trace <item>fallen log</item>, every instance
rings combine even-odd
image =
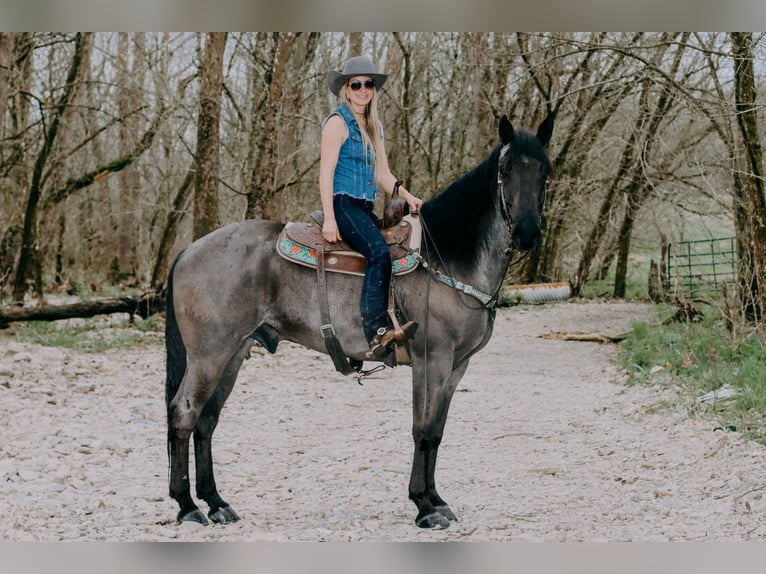
[[[598,333],[578,333],[556,332],[552,332],[539,335],[539,338],[569,341],[607,343],[617,343],[625,339],[632,331],[627,331],[614,335],[609,335]]]
[[[137,314],[144,319],[164,308],[163,297],[154,292],[147,292],[139,295],[93,300],[61,305],[46,305],[34,307],[0,306],[0,329],[7,328],[11,322],[28,321],[51,321],[74,318],[86,318],[100,315],[118,313],[127,313],[132,316]]]

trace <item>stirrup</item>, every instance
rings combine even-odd
[[[388,353],[395,346],[401,346],[412,337],[418,328],[418,324],[413,321],[409,321],[403,325],[395,327],[380,327],[370,343],[370,349],[367,354],[367,358],[373,358],[379,360],[383,360]]]

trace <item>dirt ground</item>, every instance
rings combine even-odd
[[[176,504],[167,497],[167,467],[163,397],[164,359],[161,335],[149,333],[143,346],[92,354],[16,342],[0,332],[0,483],[0,540],[224,541],[741,541],[766,539],[766,449],[743,441],[736,433],[715,431],[716,421],[690,419],[683,408],[665,406],[675,393],[666,388],[629,386],[614,361],[615,346],[538,338],[552,331],[616,334],[628,328],[633,320],[653,318],[652,308],[638,303],[567,303],[500,310],[489,346],[474,358],[453,401],[437,468],[437,486],[460,520],[444,531],[423,531],[414,526],[415,506],[406,498],[412,452],[409,368],[389,369],[360,384],[335,372],[328,357],[284,342],[274,356],[257,351],[246,361],[216,433],[214,448],[219,490],[243,519],[238,524],[207,527],[175,523]]]

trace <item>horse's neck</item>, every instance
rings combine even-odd
[[[496,179],[497,149],[486,161],[457,180],[423,207],[423,217],[431,234],[432,263],[438,264],[440,260],[435,257],[437,251],[446,272],[458,275],[461,280],[469,282],[476,288],[487,290],[495,289],[504,276],[507,259],[504,252],[510,241],[510,234],[499,208]]]

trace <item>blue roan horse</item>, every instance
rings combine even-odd
[[[544,149],[552,134],[553,118],[547,117],[534,135],[514,128],[504,115],[499,126],[500,142],[483,162],[422,205],[424,267],[394,280],[399,303],[420,327],[409,344],[412,361],[412,397],[414,453],[408,496],[417,505],[416,525],[425,528],[446,528],[455,518],[447,503],[438,495],[434,478],[437,456],[452,396],[472,357],[488,342],[493,326],[497,296],[513,251],[526,252],[538,244],[546,184],[551,168]],[[193,243],[176,258],[168,278],[166,343],[167,355],[166,394],[170,474],[169,495],[179,503],[178,521],[208,522],[191,497],[189,475],[189,440],[193,435],[196,467],[196,494],[209,505],[209,518],[220,524],[240,519],[219,495],[214,480],[211,441],[223,405],[231,392],[242,363],[255,340],[273,354],[281,340],[289,340],[318,351],[327,352],[320,328],[317,276],[313,270],[290,263],[276,254],[275,241],[284,224],[260,220],[248,220],[224,226]],[[362,361],[367,350],[357,303],[361,288],[361,277],[327,273],[330,312],[340,342],[348,357]]]

